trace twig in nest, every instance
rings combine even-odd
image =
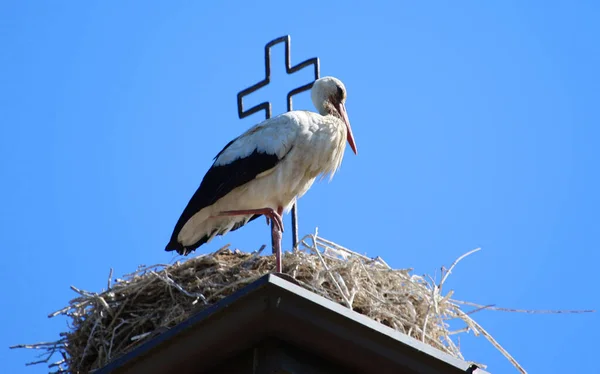
[[[332,281],[335,285],[343,299],[345,303],[348,308],[352,309],[352,305],[347,297],[342,290],[339,284],[333,275],[330,270],[317,247],[317,240],[318,230],[316,228],[315,233],[312,237],[313,241],[313,248],[312,246],[313,251],[319,258],[325,270],[330,277]]]
[[[474,325],[480,333],[484,335],[489,342],[497,349],[518,369],[521,374],[527,374],[526,370],[507,352],[486,330],[469,316],[465,313],[459,309],[456,311],[462,316],[463,320],[468,319],[472,325]]]
[[[202,300],[204,304],[208,304],[206,298],[203,294],[199,292],[193,293],[187,291],[182,287],[172,280],[166,272],[164,274],[160,274],[155,272],[150,273],[152,274],[162,281],[168,284],[168,285],[177,289],[183,294],[192,298],[198,299]]]
[[[111,284],[113,273],[113,268],[110,268],[109,274],[107,282],[107,291],[111,289]]]
[[[465,301],[455,300],[452,299],[452,301],[458,304],[466,305],[476,307],[477,309],[468,312],[467,314],[473,314],[482,310],[489,310],[498,311],[519,313],[534,314],[573,314],[594,313],[597,311],[591,309],[581,310],[534,310],[518,309],[510,308],[498,307],[494,305],[483,305],[475,303]]]
[[[455,266],[462,260],[472,254],[481,250],[481,248],[476,248],[462,255],[455,260],[450,267],[445,273],[442,278],[438,286],[441,292],[442,287],[448,277],[451,273]]]

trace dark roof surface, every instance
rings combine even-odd
[[[271,338],[275,338],[281,341],[317,355],[324,359],[361,373],[467,373],[486,374],[486,372],[408,336],[338,304],[313,293],[287,280],[287,276],[280,274],[269,274],[213,305],[199,312],[180,324],[143,344],[134,350],[95,372],[95,374],[118,373],[201,373],[207,371]]]

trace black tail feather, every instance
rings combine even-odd
[[[184,246],[179,242],[177,241],[177,237],[174,235],[166,246],[164,251],[176,251],[180,255],[186,256],[197,249],[199,247],[207,242],[209,237],[214,233],[214,231],[209,234],[204,236],[197,242],[193,244],[188,246]],[[237,223],[230,231],[234,231],[259,217],[261,215],[253,215],[248,221],[244,223],[243,221]],[[222,231],[217,232],[217,236],[222,235]]]
[[[199,247],[207,242],[210,235],[206,235],[197,242],[192,245],[186,246],[183,245],[174,238],[165,246],[165,251],[176,251],[180,255],[186,256],[197,249]]]

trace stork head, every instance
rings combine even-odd
[[[339,79],[329,76],[318,79],[314,83],[311,92],[311,96],[313,103],[321,115],[332,115],[338,117],[345,123],[347,130],[347,140],[354,153],[357,154],[357,150],[350,124],[345,107],[345,103],[347,95],[345,87]]]

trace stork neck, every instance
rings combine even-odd
[[[335,117],[341,119],[341,115],[335,107],[330,101],[325,101],[319,109],[320,114],[325,116],[326,115],[330,115]]]

